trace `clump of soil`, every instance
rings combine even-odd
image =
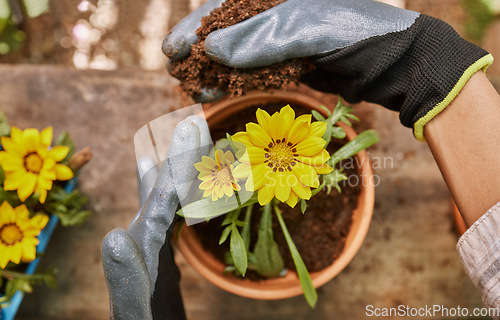
[[[309,201],[307,211],[303,215],[300,210],[300,202],[295,208],[291,208],[286,204],[281,204],[282,215],[296,246],[302,257],[306,266],[310,272],[322,270],[333,263],[343,251],[346,239],[352,223],[352,214],[357,205],[357,200],[360,190],[360,185],[349,185],[345,180],[340,185],[343,192],[339,194],[334,188],[329,196],[325,191],[320,192]],[[222,231],[221,223],[225,216],[223,216],[193,226],[204,248],[210,252],[219,260],[223,262],[225,253],[229,251],[229,240],[220,246],[218,242]],[[226,132],[232,134],[245,129],[245,123],[255,120],[255,112],[258,107],[267,110],[271,115],[283,105],[268,107],[256,106],[239,112],[211,129],[212,138],[216,141],[225,137]],[[287,269],[296,270],[283,234],[276,218],[273,215],[273,233]],[[261,215],[260,207],[257,203],[253,209],[251,224],[251,252],[257,240],[257,233]],[[329,144],[330,155],[345,142],[336,141]],[[249,271],[245,277],[255,280],[263,279],[258,274]],[[348,176],[357,175],[356,168],[343,171]],[[298,115],[309,112],[304,109],[292,106]]]
[[[226,0],[221,7],[215,9],[207,16],[201,19],[202,25],[196,32],[199,38],[198,42],[192,45],[190,56],[171,62],[171,74],[181,81],[181,86],[188,95],[197,95],[201,93],[202,88],[208,88],[219,89],[232,95],[240,95],[247,91],[274,88],[286,89],[292,84],[297,84],[302,73],[313,70],[313,64],[304,59],[292,59],[265,67],[239,69],[226,66],[214,61],[207,56],[204,50],[204,42],[208,34],[216,30],[231,26],[250,18],[287,0]]]

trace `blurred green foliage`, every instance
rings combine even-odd
[[[48,11],[48,0],[0,0],[0,55],[5,55],[18,49],[26,38],[26,34],[18,28],[18,24],[25,18],[34,18]],[[11,5],[16,5],[19,10],[15,10]]]
[[[464,0],[462,4],[469,18],[465,22],[465,30],[467,35],[470,39],[479,43],[481,41],[485,31],[489,24],[493,22],[497,14],[495,7],[495,1],[499,0]]]

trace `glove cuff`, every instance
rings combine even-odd
[[[424,140],[423,131],[425,124],[442,111],[456,96],[475,72],[481,69],[485,70],[494,59],[484,50],[460,37],[452,27],[443,21],[421,14],[408,29],[366,39],[353,45],[314,59],[316,65],[330,73],[329,79],[333,84],[335,91],[340,92],[347,101],[354,102],[362,100],[379,104],[393,110],[400,111],[400,119],[403,125],[413,128],[417,139]]]

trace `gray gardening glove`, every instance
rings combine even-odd
[[[392,110],[400,111],[400,119],[405,126],[414,127],[417,138],[422,134],[423,126],[449,104],[474,72],[484,68],[493,61],[487,52],[463,39],[447,24],[435,18],[370,0],[289,0],[242,22],[210,33],[205,41],[205,50],[208,56],[225,65],[241,68],[265,66],[292,58],[306,57],[314,62],[317,68],[314,72],[304,75],[302,80],[317,90],[340,93],[349,102],[369,101],[380,104]],[[172,59],[178,59],[189,54],[191,44],[197,41],[195,31],[201,25],[199,19],[213,8],[220,5],[220,1],[211,1],[179,23],[163,41],[163,52]],[[212,94],[198,98],[208,100],[218,97]]]
[[[139,180],[139,192],[142,210],[127,230],[116,229],[110,232],[103,241],[102,256],[103,266],[110,297],[110,319],[139,320],[166,319],[171,320],[186,319],[179,285],[180,274],[175,262],[169,241],[174,229],[176,215],[179,199],[185,197],[189,188],[189,181],[193,180],[198,173],[193,164],[201,160],[200,141],[206,140],[207,132],[202,128],[206,126],[203,119],[197,116],[192,116],[177,124],[168,153],[152,189],[147,182]],[[155,172],[150,172],[145,176],[154,180]],[[141,171],[142,163],[145,159],[138,162],[138,171]],[[149,192],[149,198],[145,197]]]

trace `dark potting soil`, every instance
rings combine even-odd
[[[171,74],[181,81],[181,86],[188,95],[196,95],[201,93],[202,88],[216,88],[234,95],[239,95],[251,90],[262,90],[272,88],[286,89],[292,84],[297,84],[301,75],[314,69],[313,64],[304,59],[292,59],[265,67],[240,69],[229,67],[216,62],[209,58],[204,52],[204,41],[208,34],[216,30],[230,26],[250,18],[281,3],[286,0],[226,0],[221,7],[215,9],[207,16],[201,20],[202,25],[196,32],[199,38],[198,42],[192,45],[190,56],[171,62]]]
[[[332,264],[338,256],[342,253],[347,235],[352,223],[352,214],[357,205],[357,200],[360,190],[359,184],[350,185],[346,180],[339,184],[343,192],[339,194],[334,188],[329,195],[324,191],[320,192],[309,201],[307,201],[308,207],[305,214],[301,213],[299,202],[294,209],[285,204],[281,204],[282,215],[297,248],[302,257],[307,268],[310,272],[319,271]],[[218,242],[222,231],[221,223],[225,216],[222,216],[193,226],[204,248],[212,253],[219,260],[224,262],[224,256],[229,250],[229,240],[220,246]],[[211,128],[212,139],[216,141],[225,137],[226,132],[232,134],[236,132],[245,130],[245,124],[250,121],[256,122],[255,113],[259,105],[240,112],[230,117],[223,122]],[[275,239],[280,249],[286,268],[296,270],[283,234],[276,218],[273,215],[273,231]],[[253,209],[251,224],[251,252],[257,240],[257,234],[261,213],[258,203]],[[343,171],[347,176],[352,177],[352,181],[357,181],[357,173],[356,168],[348,168]],[[330,155],[346,141],[335,141],[329,144]],[[259,106],[272,114],[280,109],[283,105],[266,107]],[[246,277],[255,280],[263,279],[254,272],[247,272]],[[308,112],[304,109],[292,106],[298,115]],[[241,221],[244,216],[243,212],[240,216]]]

